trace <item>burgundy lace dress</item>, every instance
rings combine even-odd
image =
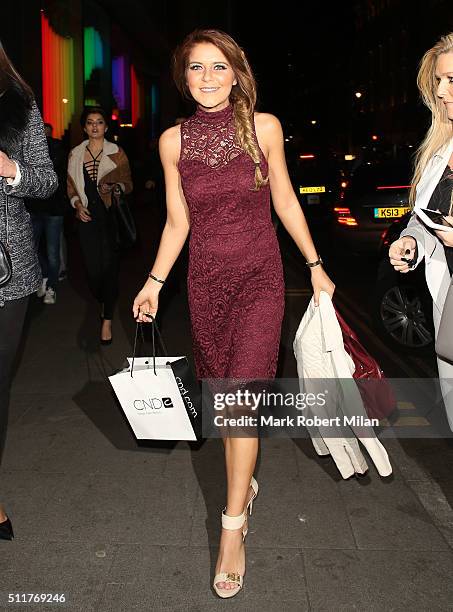
[[[232,105],[222,110],[209,113],[198,108],[195,114],[181,125],[181,155],[178,165],[185,197],[189,208],[191,228],[189,250],[188,292],[195,362],[198,378],[224,378],[247,379],[271,378],[275,376],[284,304],[284,287],[282,263],[277,238],[271,221],[269,185],[262,187],[258,192],[254,191],[254,161],[234,142],[235,129]],[[261,170],[265,177],[268,171],[267,161],[261,151]]]

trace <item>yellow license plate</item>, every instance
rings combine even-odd
[[[397,218],[401,217],[407,213],[411,209],[408,207],[395,207],[391,208],[374,208],[374,218],[381,219],[390,219]]]
[[[299,189],[299,193],[302,194],[324,193],[326,192],[326,190],[325,186],[316,186],[304,187],[300,186]]]

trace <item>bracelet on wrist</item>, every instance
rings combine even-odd
[[[166,281],[158,278],[150,272],[148,276],[150,278],[160,283],[160,284],[164,284],[165,282]]]
[[[317,260],[313,262],[308,262],[307,260],[306,264],[309,268],[313,268],[319,265],[322,265],[323,263],[323,262],[320,256],[318,254],[318,258]]]

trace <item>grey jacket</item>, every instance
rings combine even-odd
[[[6,243],[6,203],[8,198],[9,245],[13,271],[13,276],[9,283],[0,288],[0,307],[8,300],[18,299],[34,292],[39,288],[41,281],[41,273],[33,238],[30,216],[25,207],[23,198],[47,198],[56,190],[58,183],[49,154],[42,120],[37,105],[33,102],[26,127],[8,152],[9,157],[18,164],[21,175],[20,183],[15,186],[8,185],[6,178],[0,178],[0,240]]]

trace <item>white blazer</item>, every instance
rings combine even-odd
[[[439,152],[435,154],[427,165],[417,186],[416,193],[416,199],[413,213],[406,229],[402,232],[400,236],[411,235],[417,240],[418,252],[417,266],[425,258],[426,281],[433,300],[434,305],[441,314],[450,282],[450,275],[445,256],[444,246],[434,233],[431,233],[416,215],[418,208],[427,208],[432,195],[445,169],[453,151],[453,137]]]
[[[416,266],[424,259],[425,263],[425,274],[427,285],[433,300],[433,318],[436,337],[438,331],[440,320],[451,278],[447,263],[443,244],[417,217],[417,208],[427,208],[431,197],[448,163],[453,151],[453,137],[449,142],[433,156],[427,165],[417,186],[415,206],[407,228],[402,231],[401,236],[412,236],[417,240],[418,255]],[[440,383],[450,429],[453,431],[453,387],[448,380],[453,380],[453,364],[437,357]]]
[[[311,408],[309,417],[317,415],[321,418],[329,418],[340,416],[341,427],[307,427],[315,449],[319,455],[331,454],[343,478],[347,478],[356,473],[363,474],[368,468],[359,446],[359,441],[363,444],[381,476],[389,476],[392,470],[386,450],[376,436],[371,426],[344,426],[341,420],[343,416],[360,416],[368,418],[357,386],[352,376],[355,369],[354,363],[344,348],[343,337],[330,296],[326,292],[321,292],[319,306],[315,307],[313,297],[304,315],[297,330],[293,345],[301,391],[319,392],[324,379],[337,379],[337,385],[327,385],[331,393],[330,398],[325,407],[317,406]]]

